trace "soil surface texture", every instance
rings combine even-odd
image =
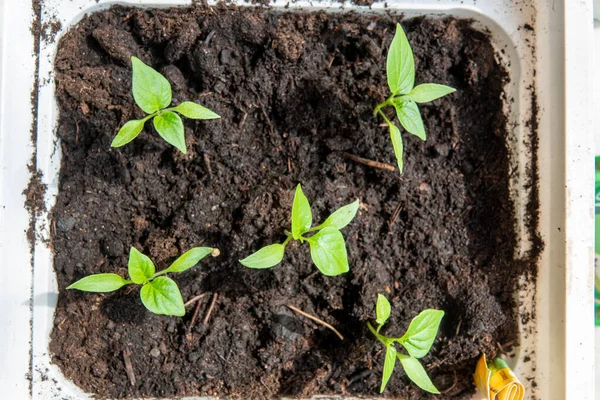
[[[497,62],[488,37],[463,20],[420,18],[402,21],[416,56],[417,83],[435,82],[458,88],[456,93],[420,107],[428,136],[426,143],[404,132],[404,175],[354,162],[343,153],[396,165],[388,132],[381,119],[373,117],[373,108],[388,96],[384,59],[398,18],[380,15],[273,12],[267,8],[195,7],[185,9],[145,10],[119,7],[89,15],[61,39],[55,65],[60,117],[58,132],[63,153],[58,200],[52,214],[53,248],[60,292],[51,343],[52,358],[77,385],[101,398],[202,396],[253,399],[334,394],[374,396],[379,393],[383,360],[382,347],[364,325],[374,318],[377,293],[385,294],[392,302],[392,316],[382,333],[400,337],[413,317],[427,307],[446,310],[437,341],[422,362],[445,399],[468,399],[474,390],[471,376],[479,354],[496,355],[499,347],[517,343],[517,320],[512,297],[518,277],[534,265],[515,258],[514,214],[508,192],[509,170],[506,119],[502,111],[502,90],[508,75]],[[244,268],[237,261],[265,245],[282,241],[290,223],[291,203],[296,184],[301,183],[312,205],[315,223],[339,207],[360,198],[359,215],[344,229],[351,271],[338,277],[325,277],[312,265],[308,246],[289,245],[282,264],[262,271]],[[171,276],[179,283],[184,301],[205,293],[182,318],[158,316],[146,311],[134,286],[107,295],[64,290],[76,280],[93,273],[125,273],[131,245],[153,258],[158,270],[195,245],[219,247],[221,256],[209,257],[187,272]],[[133,54],[163,73],[173,85],[173,104],[195,100],[223,116],[219,121],[184,121],[188,152],[185,156],[160,138],[150,122],[137,139],[120,149],[110,148],[111,139],[127,120],[144,116],[132,99],[130,58]],[[399,365],[385,392],[390,398],[434,399],[411,383]],[[290,310],[290,304],[333,325],[343,334],[343,341],[328,329]]]

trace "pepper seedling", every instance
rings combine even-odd
[[[396,31],[388,52],[386,68],[387,81],[391,94],[388,98],[374,109],[374,116],[381,115],[389,127],[392,144],[397,161],[400,173],[403,171],[403,144],[399,128],[383,113],[382,108],[390,105],[395,108],[398,119],[405,130],[425,141],[426,135],[424,126],[417,103],[427,103],[456,91],[454,88],[439,84],[426,83],[414,87],[415,73],[414,58],[413,53],[407,38],[400,24],[396,24]]]
[[[400,361],[409,379],[422,389],[428,392],[436,394],[440,393],[431,381],[424,368],[418,359],[424,357],[429,351],[437,334],[444,312],[440,310],[428,309],[423,311],[412,320],[406,333],[401,338],[395,338],[383,336],[379,332],[391,314],[391,307],[389,301],[379,293],[376,305],[376,329],[367,321],[367,325],[369,329],[385,347],[386,351],[380,393],[384,391],[395,367],[396,358]],[[407,351],[408,355],[398,352],[394,343],[400,344]]]
[[[312,213],[309,202],[303,192],[300,183],[296,189],[292,207],[291,225],[291,232],[286,231],[287,237],[283,244],[274,244],[266,246],[240,261],[241,264],[249,268],[260,269],[273,267],[282,261],[286,245],[293,239],[298,240],[302,243],[309,242],[311,257],[315,265],[324,275],[333,276],[347,272],[349,267],[344,237],[340,230],[349,224],[356,215],[359,205],[358,199],[352,203],[342,207],[333,213],[321,224],[312,228]],[[311,236],[304,236],[313,232],[317,232]]]
[[[172,90],[169,81],[162,75],[132,55],[132,87],[133,97],[137,105],[148,115],[144,118],[139,120],[131,120],[125,123],[111,143],[111,147],[121,147],[136,138],[142,130],[146,121],[153,118],[153,123],[156,130],[165,141],[179,149],[182,153],[186,153],[186,147],[183,123],[178,113],[188,118],[203,120],[217,119],[221,117],[212,111],[194,102],[186,101],[174,107],[168,108],[172,100]]]
[[[183,316],[185,312],[183,300],[177,283],[171,279],[162,275],[169,273],[177,273],[185,271],[193,267],[207,255],[211,254],[215,257],[219,255],[219,250],[207,247],[200,247],[192,248],[177,259],[166,269],[155,273],[155,267],[151,259],[131,246],[128,264],[128,272],[131,280],[127,280],[116,274],[110,273],[94,274],[83,278],[67,287],[67,289],[75,289],[83,291],[104,293],[115,291],[126,285],[133,284],[142,285],[140,296],[143,304],[150,311],[156,314]]]

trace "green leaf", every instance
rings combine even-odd
[[[212,253],[214,249],[209,247],[197,247],[193,248],[185,253],[172,263],[163,273],[178,272],[182,272],[194,267],[197,263],[208,255]]]
[[[132,89],[134,100],[141,109],[148,114],[151,114],[170,105],[171,101],[171,86],[167,79],[155,70],[144,63],[136,57],[131,57],[132,65]]]
[[[217,119],[221,118],[219,115],[208,109],[196,103],[192,102],[186,101],[171,109],[172,111],[176,111],[188,118],[195,119],[206,120],[213,119]]]
[[[330,215],[318,228],[321,229],[327,227],[331,227],[339,230],[343,228],[349,224],[355,216],[358,210],[359,206],[359,200],[354,201],[354,202],[340,208]]]
[[[403,144],[401,135],[399,130],[397,126],[390,122],[388,122],[389,129],[394,151],[397,161],[398,168],[400,173],[404,172],[403,171]]]
[[[415,358],[405,355],[401,353],[397,353],[397,356],[400,361],[408,377],[418,386],[422,389],[428,392],[435,394],[441,394],[438,390],[434,385],[427,374],[424,368],[419,361]]]
[[[414,85],[415,72],[414,59],[413,53],[407,38],[400,24],[396,25],[396,32],[391,44],[388,52],[386,70],[388,85],[392,94],[405,94],[411,91]]]
[[[411,92],[407,95],[417,103],[424,103],[432,101],[447,95],[456,91],[456,89],[444,85],[438,84],[422,84],[413,88]]]
[[[429,351],[436,337],[440,323],[444,315],[444,311],[431,309],[428,309],[423,311],[412,320],[407,331],[399,340],[399,341],[406,349],[412,357],[419,358],[424,357]]]
[[[101,274],[96,274],[85,277],[67,287],[67,289],[75,289],[88,292],[97,292],[101,293],[114,291],[133,282],[123,279],[120,275],[109,273],[105,273]]]
[[[388,382],[393,372],[395,365],[397,352],[394,346],[391,344],[386,347],[386,354],[383,368],[383,372],[382,381],[380,389],[380,393],[383,393]]]
[[[111,143],[111,147],[120,147],[128,143],[137,137],[142,130],[147,119],[145,118],[140,120],[133,120],[129,121],[123,125]]]
[[[329,227],[325,227],[313,236],[307,239],[310,245],[311,257],[318,269],[326,276],[335,276],[347,272],[349,268],[344,238],[339,230]]]
[[[312,224],[312,214],[309,202],[303,192],[300,184],[298,184],[293,201],[292,212],[292,235],[294,239],[299,240],[304,233],[309,230]]]
[[[185,154],[186,152],[186,147],[183,122],[180,117],[175,112],[167,111],[154,117],[153,123],[157,131],[164,140],[178,149]]]
[[[145,307],[153,313],[167,315],[182,316],[185,314],[185,310],[183,300],[177,284],[171,279],[167,277],[157,277],[157,278],[143,286],[140,292],[141,299]]]
[[[153,263],[150,258],[143,254],[133,247],[131,247],[130,252],[128,264],[128,271],[131,278],[134,283],[139,284],[143,284],[150,278],[154,275],[155,271],[155,267]]]
[[[273,244],[264,247],[239,262],[247,268],[261,269],[273,267],[281,262],[283,258],[285,246],[282,244]]]
[[[388,300],[383,295],[379,294],[378,295],[376,306],[376,321],[380,327],[385,324],[390,315],[391,311],[391,306]]]
[[[398,118],[405,130],[425,141],[426,137],[425,129],[423,123],[417,104],[411,98],[405,98],[403,99],[395,99],[394,104]]]

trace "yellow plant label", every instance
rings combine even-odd
[[[494,359],[492,363],[488,364],[483,353],[477,364],[474,375],[474,380],[481,396],[481,400],[523,400],[524,396],[524,387],[512,371],[501,358]]]

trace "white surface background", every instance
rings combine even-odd
[[[0,0],[0,208],[0,388],[3,398],[18,400],[29,398],[30,379],[31,305],[32,278],[29,245],[25,234],[30,218],[24,207],[25,197],[22,193],[30,175],[27,165],[31,158],[33,149],[30,140],[32,118],[30,98],[36,61],[32,55],[33,39],[29,31],[32,21],[31,5],[23,0]],[[17,45],[23,51],[15,51]],[[21,2],[27,3],[27,7],[22,6]]]
[[[592,57],[593,39],[591,10],[592,0],[389,0],[390,4],[404,10],[422,8],[437,9],[444,6],[472,7],[503,26],[491,25],[496,32],[506,34],[517,44],[523,39],[536,40],[537,55],[533,59],[521,42],[520,56],[514,59],[513,72],[530,73],[536,67],[536,86],[540,111],[540,149],[539,153],[541,213],[540,227],[546,244],[538,279],[536,303],[537,324],[528,337],[536,349],[531,361],[537,364],[538,400],[591,400],[593,396],[593,272],[593,161],[592,133],[600,133],[600,122],[595,132],[591,121],[593,116]],[[47,366],[51,377],[61,378],[49,363],[46,344],[52,315],[51,295],[55,292],[50,252],[42,243],[37,243],[35,251],[35,271],[31,270],[30,256],[25,233],[28,223],[22,192],[30,178],[26,167],[31,155],[29,136],[32,119],[29,99],[36,63],[31,53],[33,42],[29,30],[32,18],[30,0],[0,0],[0,362],[0,399],[18,400],[31,398],[29,389],[33,387],[33,398],[43,400],[71,398],[82,399],[80,394],[67,395],[68,387],[61,393],[52,392],[59,384],[44,378]],[[47,84],[40,91],[38,161],[51,194],[57,187],[52,165],[54,108],[52,87]],[[47,19],[55,12],[67,26],[84,8],[97,6],[96,0],[46,0],[44,4],[55,7],[42,16]],[[40,70],[44,80],[48,81],[53,52],[50,44],[41,46]],[[527,19],[527,13],[535,13],[536,38],[526,37],[520,28]],[[151,0],[152,3],[173,4],[181,0]],[[522,105],[529,100],[526,89],[519,100]],[[134,4],[141,4],[145,0],[129,0]],[[112,0],[100,0],[100,4],[108,4]],[[26,378],[33,372],[33,383]],[[32,343],[31,318],[34,322]]]
[[[600,105],[600,0],[594,0],[594,70],[596,73],[594,81],[594,108],[596,112],[599,109]],[[595,372],[596,400],[600,400],[600,368],[597,366],[600,366],[600,327],[596,327],[595,340],[595,362],[596,368]],[[594,112],[594,139],[595,154],[600,156],[600,113]]]

